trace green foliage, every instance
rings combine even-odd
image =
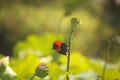
[[[10,59],[9,65],[5,65],[6,63],[8,61],[5,61],[5,64],[1,63],[4,61],[0,61],[0,76],[0,80],[30,80],[31,77],[37,72],[37,76],[33,79],[37,80],[41,79],[39,77],[43,78],[47,80],[62,80],[66,79],[66,75],[67,73],[69,75],[70,79],[77,80],[92,80],[101,79],[104,64],[104,60],[96,60],[98,59],[92,60],[84,55],[80,52],[88,53],[86,54],[91,56],[95,54],[93,54],[99,47],[100,42],[109,35],[110,35],[117,32],[120,33],[119,28],[116,27],[105,23],[104,21],[111,22],[119,23],[119,19],[117,22],[116,19],[117,19],[116,15],[112,15],[116,17],[113,20],[112,17],[108,14],[109,15],[104,15],[103,11],[104,12],[97,3],[102,3],[98,0],[99,1],[91,0],[65,0],[67,1],[61,0],[18,0],[14,1],[10,0],[0,0],[0,43],[0,49],[3,54],[3,51],[7,52],[7,54],[12,53],[13,55]],[[77,47],[78,51],[79,52],[74,52],[71,53],[70,72],[66,73],[66,56],[61,55],[54,52],[53,53],[52,46],[53,42],[57,39],[64,42],[64,37],[66,36],[60,35],[55,35],[56,31],[60,33],[60,34],[64,33],[66,35],[69,25],[70,18],[74,16],[79,18],[81,19],[83,23],[78,31],[79,33],[75,35],[74,39],[76,45],[71,49],[74,51]],[[108,80],[120,79],[119,74],[120,76],[120,64],[118,65],[114,63],[108,63],[107,70],[106,69],[105,79]],[[115,40],[111,41],[111,48],[110,53],[112,53],[108,56],[116,56],[113,58],[109,58],[112,60],[116,59],[117,62],[119,58],[119,48],[120,46],[118,42]],[[50,70],[48,75],[48,70],[46,71],[38,68],[37,66],[44,62],[45,62]],[[79,23],[79,22],[76,18],[72,18],[71,23],[72,28],[76,28]],[[97,15],[103,15],[104,19],[103,21],[102,19],[97,16],[91,16],[91,12],[92,14],[97,11]],[[24,41],[19,41],[19,39],[24,39],[27,35],[33,33],[37,33],[41,35],[31,35],[27,37]],[[15,41],[17,41],[14,47],[13,52],[8,52],[10,48],[12,48],[13,45]],[[96,11],[92,10],[90,10],[91,7],[96,10]],[[89,6],[92,4],[94,6],[95,4],[95,7]],[[42,34],[46,32],[50,32],[51,33]],[[109,11],[109,7],[105,9],[108,9],[108,10],[105,11]],[[0,58],[5,57],[0,55]],[[115,25],[119,27],[119,26],[120,25],[116,24]],[[117,2],[115,3],[111,3],[113,4],[117,4]],[[1,45],[1,44],[5,43],[5,45]],[[74,41],[73,40],[73,45],[74,45]],[[109,6],[108,3],[107,6]],[[64,20],[63,18],[64,15]]]
[[[7,55],[7,57],[0,59],[0,74],[4,73],[6,69],[6,68],[8,65],[9,61],[9,57]]]
[[[1,75],[0,75],[3,80],[30,80],[32,76],[35,76],[33,80],[38,80],[41,78],[43,78],[49,80],[63,80],[66,78],[66,74],[69,75],[70,80],[82,80],[82,79],[86,80],[90,80],[99,79],[102,77],[102,73],[103,69],[104,61],[100,60],[92,59],[88,58],[81,53],[77,52],[72,52],[71,55],[70,69],[69,73],[66,73],[66,63],[67,59],[66,56],[56,53],[54,54],[52,50],[52,44],[56,38],[51,34],[47,34],[39,36],[35,35],[30,35],[26,40],[22,41],[18,41],[14,48],[14,54],[12,58],[10,60],[10,66],[5,70],[8,70],[7,74],[6,73]],[[111,64],[109,62],[107,68],[106,72],[105,77],[106,80],[115,79],[120,79],[119,74],[120,76],[119,67],[119,66],[115,64]],[[41,67],[41,63],[43,63],[48,64]],[[14,71],[14,75],[12,71],[12,73],[10,73],[9,68]],[[13,77],[7,76],[9,74],[13,74]],[[62,35],[60,38],[62,40],[64,39]],[[35,51],[38,50],[38,52]],[[49,68],[49,73],[48,71]]]
[[[16,58],[11,59],[11,66],[18,76],[17,76],[19,80],[24,79],[31,79],[29,78],[33,75],[37,65],[40,63],[40,60],[36,55],[32,54],[27,54],[24,59],[20,59]]]
[[[113,64],[109,63],[107,64],[107,68],[105,72],[105,80],[111,80],[120,79],[119,74],[120,76],[119,67],[117,64]],[[102,60],[93,60],[91,63],[91,67],[97,72],[100,74],[98,75],[102,77],[102,75],[104,63]]]
[[[16,74],[8,64],[9,64],[9,57],[7,57],[9,56],[5,57],[1,59],[0,60],[0,79],[5,80],[16,80]]]
[[[59,64],[54,62],[53,62],[48,65],[50,72],[49,70],[49,75],[51,78],[53,80],[59,79],[59,77],[65,73],[65,71],[61,69]]]
[[[32,35],[28,36],[26,40],[24,41],[20,41],[15,45],[14,50],[14,55],[17,56],[21,57],[27,54],[28,53],[36,54],[36,55],[40,56],[40,55],[44,56],[53,54],[52,51],[52,45],[54,41],[55,39],[56,41],[56,36],[51,34],[45,34],[40,36],[34,35]],[[60,35],[59,37],[62,41],[63,40],[63,36]]]
[[[81,54],[77,52],[73,53],[71,55],[71,63],[70,61],[71,66],[70,67],[71,73],[76,74],[78,74],[83,71],[90,69],[89,62],[89,60]],[[65,65],[66,63],[66,59],[65,58],[67,57],[60,56],[59,59],[60,63]],[[64,68],[66,68],[65,66]],[[81,67],[81,65],[82,65],[82,66]]]
[[[4,66],[6,65],[2,64],[0,66],[0,74],[3,74],[1,73],[5,72],[6,67]]]

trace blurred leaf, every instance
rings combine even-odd
[[[2,80],[17,80],[17,75],[16,74],[10,66],[7,66],[5,72],[1,75],[0,76]]]
[[[30,53],[35,54],[39,56],[42,55],[43,56],[47,55],[51,55],[52,53],[52,49],[53,41],[56,40],[56,36],[52,34],[45,34],[40,36],[34,35],[32,35],[28,36],[26,40],[25,41],[21,41],[16,44],[14,48],[14,54],[15,56],[19,56],[20,58],[20,55],[24,56],[28,53]],[[63,36],[59,36],[61,37],[59,38],[63,40]]]
[[[6,66],[9,64],[9,56],[7,56],[1,59],[0,60],[0,66],[2,64]]]
[[[0,74],[5,72],[7,65],[8,67],[9,60],[9,56],[5,57],[1,59],[0,60]]]
[[[71,80],[69,76],[68,74],[68,80]],[[66,76],[67,77],[66,75],[63,79],[64,80],[66,80]]]
[[[80,53],[74,52],[75,53],[71,53],[70,64],[70,72],[74,73],[72,74],[77,74],[83,71],[90,69],[89,60],[84,56]],[[59,58],[60,63],[62,64],[66,64],[66,58],[67,57],[61,56]]]
[[[86,71],[79,73],[81,74],[73,75],[74,80],[102,80],[97,78],[99,77],[98,73],[93,70],[86,70]]]
[[[9,64],[9,56],[5,57],[0,60],[0,78],[3,80],[15,80],[16,78],[16,74],[13,70],[8,64]]]
[[[60,65],[54,62],[53,62],[49,64],[48,65],[50,71],[49,72],[49,76],[50,76],[52,80],[58,80],[60,78],[58,77],[62,75],[66,72],[64,71],[61,69],[60,70]]]
[[[3,74],[5,72],[6,66],[4,64],[0,64],[0,74]]]
[[[19,60],[21,59],[13,58],[11,60],[11,65],[13,69],[17,74],[18,75],[18,79],[21,79],[19,80],[24,79],[31,79],[29,78],[33,75],[37,65],[40,63],[40,60],[36,55],[32,54],[27,54],[25,59]]]
[[[117,78],[118,79],[120,79],[120,75],[119,77],[120,74],[118,65],[109,63],[107,65],[105,76],[105,80],[108,80],[113,79],[113,80]],[[99,74],[102,78],[103,67],[104,65],[104,61],[100,60],[92,60],[91,66],[93,70],[94,70],[99,73]]]

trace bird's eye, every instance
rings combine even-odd
[[[56,49],[58,46],[53,45],[53,49]]]

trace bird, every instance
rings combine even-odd
[[[63,43],[58,40],[57,40],[53,42],[53,49],[57,51],[56,52],[60,53],[61,54],[66,55],[67,51],[67,47],[68,47],[66,43]]]

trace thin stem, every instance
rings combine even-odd
[[[102,80],[105,80],[105,76],[107,67],[108,60],[107,62],[108,59],[107,58],[107,53],[105,53],[105,62],[103,68],[102,76]]]
[[[106,71],[108,62],[108,57],[110,46],[110,41],[108,41],[107,48],[105,55],[105,62],[103,68],[102,76],[102,80],[105,80]]]
[[[33,80],[35,76],[34,74],[31,78],[31,80]]]
[[[67,71],[66,69],[67,73],[66,80],[69,80],[69,76],[68,76],[70,64],[70,59],[71,47],[72,39],[74,31],[73,29],[70,34],[69,42],[68,49],[67,62]]]

